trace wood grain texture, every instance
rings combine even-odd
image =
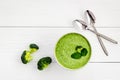
[[[54,51],[55,45],[60,37],[61,37],[65,34],[72,32],[76,32],[81,34],[85,36],[89,41],[91,45],[92,49],[92,57],[90,61],[93,62],[120,62],[120,53],[119,55],[120,49],[120,44],[114,44],[110,42],[103,39],[102,39],[109,53],[109,56],[107,57],[102,50],[102,49],[96,37],[96,35],[88,31],[81,30],[77,30],[74,28],[0,28],[0,32],[1,40],[0,38],[1,50],[0,49],[1,54],[0,55],[4,55],[2,53],[6,54],[7,55],[12,55],[17,53],[18,52],[13,53],[13,52],[10,51],[18,51],[20,52],[26,48],[24,47],[29,48],[25,46],[27,46],[31,43],[37,43],[40,47],[40,51],[38,55],[40,54],[43,55],[49,54],[50,56],[54,56]],[[116,41],[120,42],[120,36],[119,38],[120,32],[120,28],[97,28],[99,32],[104,34],[116,40]],[[10,54],[9,54],[10,52],[12,53]],[[21,49],[22,48],[24,49]]]
[[[67,26],[71,26],[71,22],[75,19],[81,19],[83,16],[84,11],[87,9],[89,9],[94,12],[95,15],[97,19],[96,24],[96,26],[100,26],[107,27],[116,26],[116,27],[120,26],[120,8],[119,6],[120,0],[114,0],[116,1],[110,0],[74,0],[38,0],[18,0],[20,1],[12,0],[0,0],[0,25],[3,26],[50,26],[48,27],[55,26],[63,26],[61,27]]]
[[[110,63],[112,64],[107,63],[105,64],[101,63],[95,64],[97,63],[90,64],[92,63],[87,64],[84,68],[77,70],[68,70],[61,67],[57,64],[56,63],[52,63],[46,70],[42,71],[38,71],[36,67],[36,63],[31,62],[30,64],[26,65],[24,65],[20,63],[12,64],[8,64],[8,66],[1,66],[2,69],[6,69],[5,71],[1,70],[0,75],[2,72],[2,76],[0,78],[6,80],[10,79],[15,80],[27,80],[25,79],[31,80],[35,79],[38,80],[40,79],[45,80],[49,80],[47,79],[54,80],[74,80],[72,79],[79,80],[90,80],[88,79],[93,80],[119,80],[120,76],[119,77],[120,69],[119,71],[120,64]]]

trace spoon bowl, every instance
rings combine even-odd
[[[87,10],[84,12],[88,15],[87,18],[89,17],[90,18],[90,22],[95,23],[96,19],[95,15],[89,10]]]
[[[87,23],[82,20],[79,20],[77,19],[73,21],[73,25],[80,29],[86,30],[88,26],[87,27]],[[81,27],[80,28],[80,26],[81,26]]]

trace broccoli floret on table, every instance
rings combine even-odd
[[[39,48],[36,44],[30,44],[29,49],[30,47],[30,53],[32,53],[36,52]]]
[[[30,55],[31,53],[30,52],[25,50],[22,55],[21,58],[22,63],[27,64],[28,63],[32,60],[32,56]]]
[[[49,57],[44,57],[40,59],[37,64],[39,70],[43,70],[43,69],[47,68],[52,61],[53,60]]]
[[[37,51],[39,48],[36,44],[30,44],[29,48],[31,48],[27,51],[25,50],[22,55],[21,58],[22,63],[26,64],[32,60],[32,58],[31,54]]]

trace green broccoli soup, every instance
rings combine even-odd
[[[82,67],[89,61],[91,54],[91,49],[90,45],[88,41],[85,37],[80,34],[76,33],[69,33],[60,38],[56,45],[55,50],[55,56],[57,60],[57,62],[61,65],[66,68],[73,69],[77,69]]]

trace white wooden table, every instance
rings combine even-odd
[[[75,19],[79,19],[83,18],[83,12],[87,9],[91,9],[89,10],[93,11],[97,18],[96,25],[97,28],[99,32],[109,36],[110,37],[116,40],[120,43],[120,7],[119,5],[120,1],[118,0],[115,1],[111,0],[98,0],[100,1],[94,0],[40,0],[18,0],[20,1],[12,0],[1,0],[0,3],[0,58],[0,79],[7,80],[119,80],[120,78],[119,73],[120,75],[120,44],[113,44],[103,39],[105,45],[109,53],[109,57],[106,57],[101,48],[96,37],[93,33],[91,33],[88,31],[77,30],[73,27],[72,26],[72,21]],[[54,58],[54,48],[56,43],[61,36],[70,32],[77,32],[85,36],[89,41],[92,47],[92,56],[88,64],[84,67],[80,69],[76,70],[68,70],[63,68],[57,64],[55,59]],[[28,49],[28,47],[30,43],[35,43],[39,45],[40,49],[40,50],[33,55],[34,57],[33,61],[30,63],[26,65],[22,64],[20,60],[20,57],[24,49]],[[49,56],[53,58],[53,62],[46,70],[42,71],[37,70],[37,65],[36,64],[39,59],[40,58],[44,56]]]

